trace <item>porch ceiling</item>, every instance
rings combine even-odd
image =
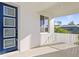
[[[60,16],[67,15],[75,13],[79,13],[79,2],[16,2],[16,4],[17,4],[24,8],[24,10],[25,8],[28,13],[28,11],[33,12],[38,12],[40,14],[51,17],[56,17]]]
[[[56,17],[64,15],[67,15],[75,13],[79,13],[79,2],[58,2],[58,3],[53,5],[47,9],[46,10],[42,10],[40,13],[47,16]]]
[[[17,4],[29,11],[36,12],[40,12],[38,11],[44,10],[53,5],[57,3],[55,2],[56,3],[48,2],[16,2],[16,4]]]

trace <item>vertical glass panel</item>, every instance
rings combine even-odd
[[[15,8],[10,7],[6,6],[3,6],[4,14],[6,16],[10,16],[15,17],[16,16],[15,13]]]
[[[4,39],[3,43],[3,47],[4,49],[14,47],[16,46],[15,38],[10,38],[12,39]]]
[[[40,32],[44,32],[44,16],[40,16]]]
[[[3,25],[7,27],[15,27],[15,18],[4,17],[3,21]]]
[[[15,33],[16,35],[15,31],[16,33],[15,28],[4,28],[3,32],[3,36],[4,38],[9,37],[15,37]]]
[[[45,32],[48,32],[49,25],[48,22],[48,18],[46,16],[44,21],[45,23],[44,22]]]

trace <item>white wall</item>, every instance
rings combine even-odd
[[[48,41],[49,33],[40,33],[41,37],[41,45],[45,45],[49,43],[46,42]]]
[[[19,23],[20,27],[20,34],[19,32],[20,36],[20,40],[21,38],[20,43],[20,47],[21,51],[24,51],[31,48],[36,47],[40,45],[40,25],[39,27],[40,21],[39,14],[35,12],[31,12],[33,11],[27,9],[27,7],[25,7],[24,5],[19,8],[21,8],[20,11],[20,19],[21,17],[20,21],[20,25]]]

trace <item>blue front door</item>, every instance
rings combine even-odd
[[[3,3],[0,2],[0,54],[1,54],[13,51],[18,50],[18,43],[17,45],[18,41],[18,23],[17,25],[18,21],[17,23],[18,18],[17,11],[18,13],[17,7]]]

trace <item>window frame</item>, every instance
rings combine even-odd
[[[49,17],[41,15],[40,16],[40,33],[49,33]],[[45,22],[45,20],[48,20],[48,31],[45,30],[45,28],[46,28],[44,24]],[[43,20],[43,31],[41,31],[41,20]],[[47,18],[48,19],[46,19],[46,18]]]

